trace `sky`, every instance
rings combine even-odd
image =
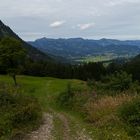
[[[27,41],[35,40],[35,39],[44,37],[51,38],[72,38],[81,37],[91,39],[95,39],[108,38],[124,40],[129,39],[140,39],[140,0],[1,0],[0,5],[0,18],[5,24],[9,26],[23,39]]]

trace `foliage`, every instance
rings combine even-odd
[[[106,69],[107,69],[107,73],[110,74],[117,72],[115,71],[120,71],[122,69],[122,65],[119,63],[117,63],[113,62],[109,64]]]
[[[111,96],[106,95],[95,100],[94,99],[88,100],[88,101],[85,106],[87,114],[87,119],[91,122],[95,122],[93,123],[100,124],[102,121],[102,125],[104,125],[103,121],[104,122],[108,123],[115,115],[116,114],[114,114],[120,105],[127,101],[129,101],[133,99],[133,97],[125,94],[121,95],[118,95],[113,97]]]
[[[80,90],[77,86],[76,88],[72,87],[72,86],[69,82],[66,89],[66,90],[58,95],[57,99],[57,103],[59,104],[61,108],[68,109],[71,111],[74,110],[72,111],[76,111],[80,113],[83,113],[83,116],[84,114],[83,112],[85,111],[84,106],[84,105],[87,101],[92,95],[91,96],[91,92],[88,92],[87,89],[82,89],[82,91],[80,86]]]
[[[140,55],[137,56],[132,59],[127,60],[129,61],[125,61],[125,63],[123,62],[124,63],[120,63],[114,62],[116,63],[111,63],[107,68],[107,72],[108,74],[113,73],[116,71],[120,71],[122,70],[127,72],[127,73],[132,75],[133,80],[137,80],[140,81]]]
[[[13,77],[15,84],[15,85],[17,84],[16,81],[16,77],[15,77],[18,72],[19,72],[20,68],[22,65],[24,61],[25,55],[25,51],[22,46],[21,42],[13,38],[6,37],[8,38],[3,38],[0,43],[0,61],[1,65],[6,67],[7,72]]]
[[[122,71],[121,72],[117,72],[114,74],[108,76],[103,79],[103,82],[107,83],[106,84],[106,88],[112,90],[117,90],[121,91],[128,90],[133,82],[132,79],[132,75],[130,74],[125,73],[127,72]]]
[[[130,135],[137,137],[139,137],[140,139],[140,98],[137,98],[129,102],[124,103],[119,109],[118,112],[119,110],[119,116],[124,123],[125,123]]]
[[[21,42],[13,38],[5,38],[1,40],[0,45],[0,57],[1,63],[8,65],[11,68],[17,68],[20,63],[21,65],[21,61],[22,62],[25,55],[25,51],[22,47]]]
[[[102,75],[105,75],[106,73],[105,67],[104,67],[102,63],[88,63],[77,65],[66,64],[51,62],[38,62],[26,61],[24,68],[24,74],[28,75],[37,76],[47,76],[60,78],[71,79],[77,79],[84,80],[91,79],[100,80]]]
[[[68,83],[66,91],[61,93],[58,97],[58,99],[57,99],[59,104],[64,107],[72,107],[73,103],[74,93],[74,91],[73,91],[70,83]]]
[[[129,96],[126,90],[126,94],[119,94],[117,97],[113,96],[104,96],[104,94],[100,95],[98,94],[98,90],[95,92],[97,92],[97,96],[95,99],[93,95],[88,92],[89,87],[88,89],[86,82],[80,80],[60,79],[48,77],[41,77],[21,76],[17,76],[18,80],[19,82],[20,80],[20,86],[19,86],[15,88],[19,88],[21,91],[25,91],[22,94],[37,98],[45,111],[51,108],[52,109],[57,111],[61,111],[68,114],[70,118],[71,118],[77,122],[75,123],[83,126],[83,128],[87,128],[90,134],[93,135],[93,139],[102,140],[132,140],[131,136],[128,136],[127,132],[124,128],[122,124],[121,120],[118,119],[116,110],[119,106],[115,104],[117,104],[122,103],[132,99],[130,93]],[[69,82],[71,86],[71,90],[74,94],[73,100],[72,103],[74,103],[72,107],[65,110],[64,109],[65,106],[58,106],[58,102],[54,102],[56,101],[55,99],[59,97],[59,94],[66,93],[64,92],[68,90],[67,89]],[[90,117],[88,112],[83,109],[86,107],[89,109],[91,108],[87,106],[90,105],[90,101],[93,101],[92,104],[97,103],[97,108],[93,110],[93,108],[90,110],[94,117],[98,118],[98,121],[95,122],[94,118]],[[11,79],[7,76],[0,76],[0,82],[4,83],[8,83],[11,84]],[[97,114],[104,111],[103,115],[99,115]],[[95,87],[93,87],[93,90],[95,90]],[[9,93],[12,93],[13,89],[12,91]],[[95,84],[97,83],[92,83]],[[104,91],[107,92],[109,91]],[[72,111],[70,110],[73,109]],[[85,119],[86,116],[86,121]]]
[[[39,104],[36,99],[28,97],[26,97],[20,94],[12,94],[5,92],[7,93],[2,92],[1,94],[0,92],[0,107],[1,105],[0,112],[0,138],[7,138],[8,140],[8,137],[15,139],[17,138],[15,137],[20,137],[24,135],[24,133],[29,131],[36,127],[39,123],[41,119],[41,109]]]
[[[133,75],[133,79],[136,80],[140,81],[140,55],[139,55],[133,59],[129,62],[125,64],[124,65],[122,68],[123,69],[127,72]]]

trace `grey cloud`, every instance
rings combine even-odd
[[[30,40],[38,38],[45,36],[54,38],[65,37],[65,38],[70,37],[98,38],[107,37],[121,39],[132,39],[130,38],[140,39],[140,26],[139,28],[140,22],[140,0],[3,0],[0,5],[0,16],[3,21],[8,25],[24,39],[26,40]]]

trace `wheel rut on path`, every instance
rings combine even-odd
[[[52,115],[48,113],[44,113],[43,117],[43,121],[39,128],[37,129],[39,130],[34,131],[30,134],[28,134],[26,138],[23,140],[53,140],[52,131],[54,126],[53,123],[53,116]]]
[[[62,130],[63,128],[62,132],[63,134],[62,139],[58,139],[61,140],[94,140],[88,136],[85,129],[83,128],[77,127],[78,129],[76,131],[76,135],[74,137],[72,136],[71,135],[70,121],[68,117],[63,113],[56,113],[52,112],[54,113],[44,113],[43,117],[43,121],[39,128],[35,131],[34,131],[26,136],[27,137],[23,139],[26,140],[56,140],[56,139],[53,134],[54,129],[56,132],[57,130],[55,130],[54,126],[54,117],[55,117],[61,121],[62,125]]]

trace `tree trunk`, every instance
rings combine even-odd
[[[16,75],[14,73],[12,77],[13,78],[15,86],[17,86]]]

